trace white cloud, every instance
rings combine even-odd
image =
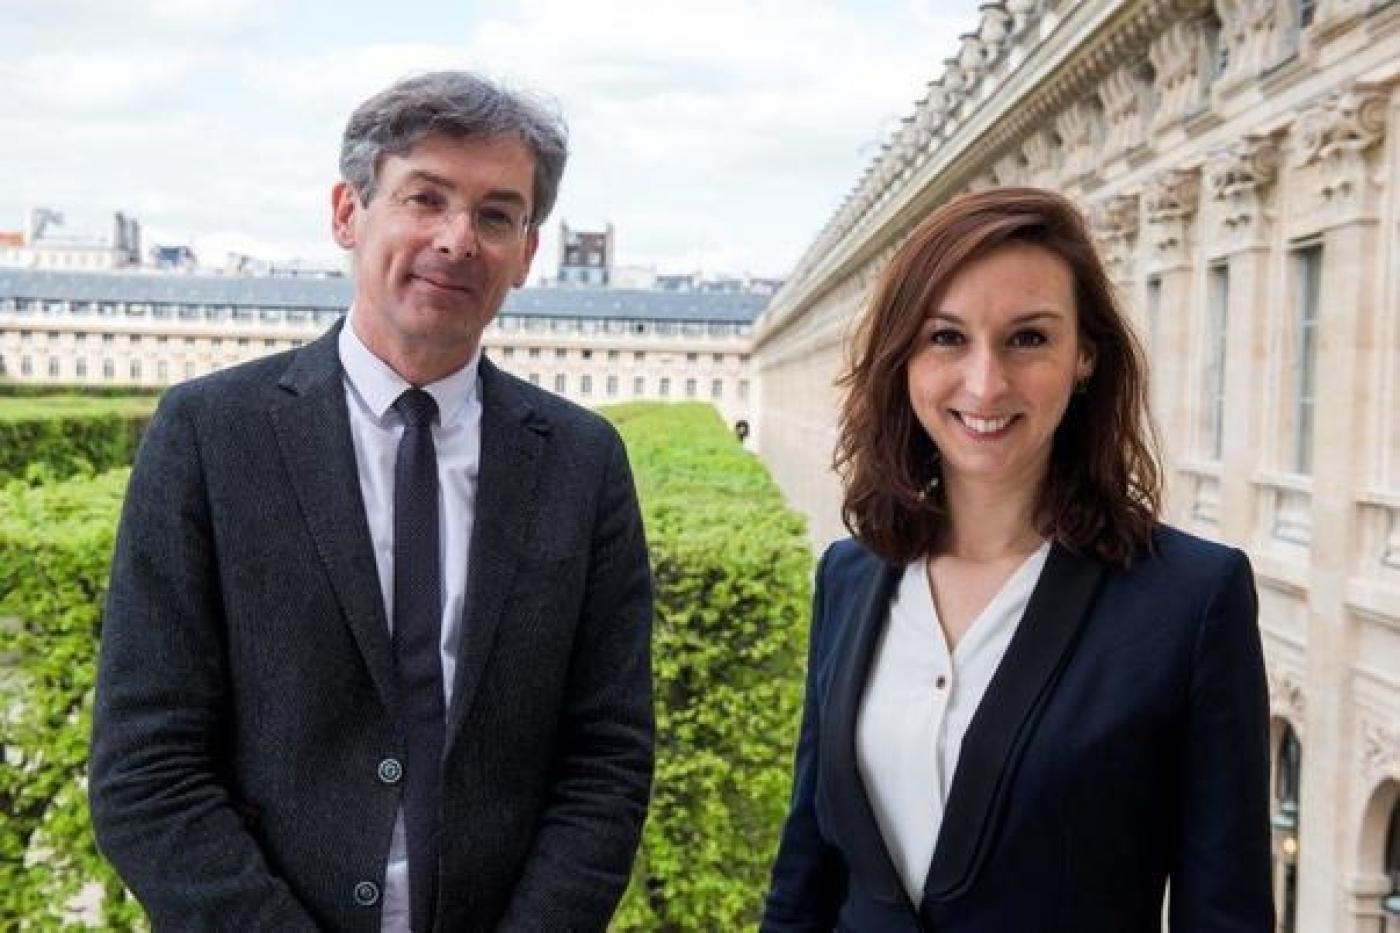
[[[122,52],[55,52],[34,54],[9,65],[0,66],[0,78],[20,97],[35,107],[74,111],[109,110],[128,106],[157,92],[172,89],[188,77],[195,63],[194,58],[177,50],[158,55]]]

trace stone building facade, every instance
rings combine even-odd
[[[756,326],[754,355],[763,395],[755,431],[760,451],[794,504],[807,513],[818,544],[840,535],[839,486],[829,467],[846,339],[881,265],[922,216],[955,194],[993,184],[1035,184],[1064,192],[1084,208],[1122,298],[1151,356],[1154,415],[1163,433],[1169,520],[1195,533],[1246,548],[1256,571],[1274,717],[1274,828],[1280,930],[1400,931],[1400,416],[1400,1],[1379,0],[1004,0],[983,5],[979,29],[969,34],[806,252]]]
[[[72,273],[0,269],[0,381],[57,385],[164,386],[312,340],[343,315],[351,297],[351,284],[344,278],[282,278]],[[482,338],[485,351],[501,368],[584,405],[637,401],[701,401],[713,404],[731,426],[751,419],[757,393],[751,390],[749,347],[752,322],[767,300],[766,296],[610,289],[581,287],[515,290]]]

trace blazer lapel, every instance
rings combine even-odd
[[[295,355],[278,385],[287,394],[269,410],[275,434],[304,518],[340,605],[383,703],[396,716],[396,692],[391,643],[358,477],[338,350],[338,338],[343,321]]]
[[[1032,735],[1038,714],[1072,652],[1075,636],[1097,590],[1104,568],[1100,562],[1054,545],[1020,623],[963,740],[925,888],[925,901],[954,899],[970,886],[996,835],[1002,803],[1012,784],[1019,756]]]
[[[913,911],[877,823],[858,765],[856,753],[856,729],[859,710],[870,667],[885,624],[890,601],[902,570],[877,560],[862,593],[856,600],[854,618],[843,626],[839,642],[832,647],[835,665],[825,703],[821,741],[821,774],[830,807],[834,836],[848,853],[850,869],[873,897],[889,903],[904,904]],[[827,625],[840,625],[842,620],[831,619]]]
[[[475,695],[488,660],[521,557],[528,550],[528,530],[534,527],[539,500],[538,484],[542,457],[549,431],[549,423],[535,411],[511,381],[483,356],[480,361],[482,400],[480,467],[470,548],[464,616],[448,724],[447,751],[451,749]]]

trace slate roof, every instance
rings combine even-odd
[[[341,310],[349,304],[353,287],[350,278],[253,277],[112,272],[80,272],[0,267],[0,299],[21,298],[57,301],[100,301],[191,304]],[[529,287],[512,291],[501,313],[529,317],[616,319],[717,323],[751,323],[764,308],[769,296],[758,295],[582,287]]]

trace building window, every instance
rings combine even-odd
[[[581,395],[591,395],[592,385],[591,375],[584,374],[579,377],[579,386]]]
[[[167,381],[169,377],[168,368],[168,362],[165,360],[159,360],[157,363],[157,377],[159,381],[163,383]]]
[[[694,378],[687,378],[685,382],[685,397],[689,398],[693,398],[696,396],[697,388],[697,380]]]
[[[184,376],[185,379],[190,379],[194,378],[196,371],[195,363],[192,361],[186,361],[183,368]]]
[[[749,393],[749,380],[745,379],[741,379],[738,383],[737,390],[737,394],[740,401],[747,401]]]
[[[642,362],[645,357],[644,351],[634,351],[633,358],[634,362]]]
[[[564,348],[556,348],[554,354],[555,358],[561,360],[567,358],[567,350]]]
[[[723,353],[713,353],[713,362],[716,364],[723,364],[725,360],[725,357]]]
[[[514,356],[514,347],[505,347],[502,351],[502,355],[504,359],[512,359]]]
[[[580,351],[581,358],[584,360],[592,360],[592,349],[584,349]]]
[[[723,381],[720,379],[713,379],[711,387],[711,398],[714,400],[721,400],[723,396]]]
[[[55,356],[51,356],[48,360],[47,367],[48,377],[51,379],[57,379],[60,374],[60,362],[59,358]]]
[[[606,381],[606,393],[608,397],[616,397],[618,389],[618,379],[616,375],[608,375]]]
[[[1204,452],[1209,459],[1218,460],[1222,457],[1224,410],[1225,370],[1227,355],[1226,338],[1229,294],[1229,266],[1221,262],[1208,269],[1208,303],[1204,333],[1201,410],[1200,426]]]
[[[83,357],[78,357],[75,361],[75,377],[81,380],[87,378],[87,360]]]
[[[112,381],[115,377],[115,364],[112,358],[108,357],[103,359],[102,376],[105,381]]]
[[[1273,831],[1275,901],[1280,933],[1296,933],[1297,870],[1301,757],[1301,746],[1293,727],[1285,722],[1274,756],[1273,799],[1273,810],[1270,821]]]
[[[644,395],[644,378],[639,376],[634,378],[633,385],[633,396],[640,396]]]
[[[566,392],[566,376],[561,373],[555,375],[554,384],[554,388],[556,392],[562,394]]]
[[[1286,407],[1292,419],[1293,432],[1287,465],[1298,474],[1310,474],[1312,467],[1312,444],[1314,417],[1314,395],[1322,252],[1321,243],[1310,243],[1295,249],[1293,253],[1296,281],[1295,302],[1296,312],[1293,322],[1293,351],[1290,393]]]
[[[687,362],[693,363],[698,361],[698,352],[687,352],[686,357]]]
[[[536,359],[540,358],[541,350],[539,347],[530,347],[528,350],[528,357],[531,359]]]
[[[670,381],[669,377],[662,377],[659,382],[659,396],[663,398],[669,397],[670,391]]]
[[[1153,357],[1157,348],[1158,326],[1160,317],[1162,284],[1160,277],[1154,276],[1148,279],[1146,289],[1146,339],[1149,358]]]
[[[619,350],[609,350],[606,358],[610,361],[617,361],[619,357]]]
[[[131,380],[138,381],[142,378],[141,359],[132,359],[129,364],[129,375]]]

